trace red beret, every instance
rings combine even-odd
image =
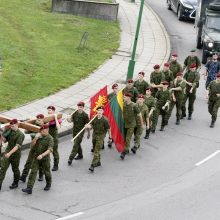
[[[18,120],[16,119],[12,119],[10,122],[11,125],[19,123],[18,122]]]
[[[83,101],[79,101],[81,102],[78,102],[77,106],[83,106],[84,108],[85,104]]]
[[[48,106],[47,109],[50,109],[55,111],[57,109],[53,106]]]
[[[144,72],[140,72],[137,74],[140,74],[144,76],[146,74]]]
[[[38,119],[43,119],[44,117],[44,115],[43,114],[39,114],[35,117]]]
[[[118,84],[116,83],[112,85],[112,89],[116,88],[117,86],[118,88]]]
[[[45,124],[41,126],[40,129],[40,130],[47,129],[49,128],[49,124]]]
[[[192,63],[190,66],[190,68],[196,68],[196,63]]]
[[[143,94],[139,94],[137,98],[144,98],[144,95]]]
[[[99,106],[95,109],[97,110],[101,109],[104,110],[104,106]]]
[[[171,65],[168,63],[164,63],[165,68],[166,67],[169,67]]]
[[[132,94],[130,93],[125,93],[124,96],[129,97],[131,98],[132,96]]]
[[[133,80],[132,79],[128,79],[127,82],[128,83],[133,83]]]
[[[176,57],[178,57],[177,53],[172,53],[171,56]]]
[[[175,75],[178,76],[182,76],[184,74],[181,72],[179,72]]]
[[[164,81],[163,80],[162,85],[169,85],[169,82],[168,81]]]
[[[159,69],[160,67],[160,65],[156,64],[156,66],[155,64],[153,68],[155,69]]]
[[[219,73],[215,76],[218,78],[220,78],[220,73]]]

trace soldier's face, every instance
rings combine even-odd
[[[37,124],[39,125],[43,125],[44,124],[44,120],[42,119],[37,118],[36,121]]]
[[[191,71],[194,72],[196,71],[196,67],[194,68],[190,68]]]
[[[166,89],[168,88],[168,85],[163,85],[163,88]]]
[[[11,124],[10,126],[13,131],[16,131],[18,128],[18,124]]]
[[[177,80],[179,81],[182,80],[182,76],[177,76]]]
[[[160,69],[155,69],[155,72],[158,73],[160,72]]]
[[[124,101],[127,102],[130,100],[130,97],[126,96],[124,96]]]
[[[177,59],[177,57],[176,56],[172,56],[171,59],[172,61],[176,61]]]
[[[78,106],[78,111],[82,112],[84,108],[83,106]]]
[[[144,77],[142,74],[138,74],[138,78],[142,80]]]
[[[113,92],[116,93],[118,92],[118,87],[114,87]]]
[[[42,129],[40,132],[42,136],[45,136],[49,134],[49,129]]]
[[[137,101],[139,104],[143,104],[144,100],[143,98],[138,98]]]
[[[104,111],[102,110],[104,109],[99,109],[98,108],[97,113],[98,116],[102,116]]]
[[[151,94],[151,90],[146,90],[146,95],[150,96]]]
[[[165,66],[164,65],[163,69],[165,72],[169,70],[169,67]]]
[[[215,62],[218,58],[218,55],[214,54],[216,55],[213,55],[213,60],[215,60]]]
[[[51,109],[46,109],[48,110],[48,114],[54,114],[55,111]]]
[[[191,52],[191,57],[194,57],[196,54],[196,52]]]
[[[134,87],[133,86],[133,83],[127,83],[127,87],[130,88]]]

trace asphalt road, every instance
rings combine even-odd
[[[24,195],[20,189],[27,186],[21,182],[18,189],[12,191],[8,188],[12,180],[11,170],[7,173],[0,196],[0,220],[7,220],[17,219],[26,220],[68,219],[115,220],[196,220],[209,220],[220,219],[219,201],[220,189],[219,183],[220,179],[220,168],[219,164],[220,156],[219,150],[220,138],[219,132],[220,122],[218,121],[214,129],[209,129],[210,119],[207,109],[207,102],[204,97],[204,82],[201,76],[201,80],[192,121],[182,120],[180,126],[175,126],[175,116],[171,118],[169,125],[164,132],[157,131],[149,140],[142,140],[141,148],[136,155],[129,154],[124,161],[119,160],[119,155],[115,149],[106,149],[102,151],[102,167],[96,169],[94,174],[89,173],[88,169],[92,160],[91,147],[91,141],[83,139],[84,157],[83,161],[74,161],[71,167],[67,165],[68,156],[72,146],[70,141],[71,137],[67,136],[60,139],[61,162],[59,171],[53,174],[53,184],[50,192],[43,192],[44,182],[36,182],[32,195]],[[171,36],[173,50],[178,53],[181,63],[195,44],[195,33],[192,22],[179,22],[173,12],[166,9],[165,0],[147,1],[161,17]],[[28,153],[27,149],[22,156],[22,167]]]

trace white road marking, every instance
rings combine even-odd
[[[80,212],[67,216],[56,219],[57,220],[65,220],[73,218],[84,214],[84,212]]]
[[[217,150],[217,151],[207,157],[201,161],[195,164],[195,166],[199,166],[204,163],[206,162],[215,156],[220,153],[220,150]]]

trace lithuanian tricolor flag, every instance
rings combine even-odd
[[[123,151],[125,146],[124,131],[123,109],[123,95],[122,91],[123,90],[119,91],[118,95],[113,98],[112,98],[111,102],[106,105],[105,108],[105,115],[109,120],[111,128],[111,132],[116,148],[119,151],[117,152],[121,152]]]

